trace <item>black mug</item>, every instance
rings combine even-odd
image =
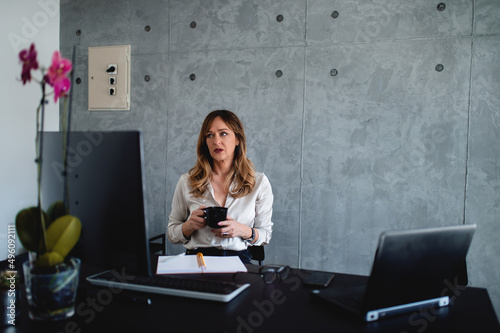
[[[227,210],[229,210],[225,207],[214,206],[201,209],[205,212],[204,217],[208,226],[214,228],[221,228],[224,226],[220,226],[219,227],[218,222],[227,220]]]

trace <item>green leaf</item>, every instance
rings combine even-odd
[[[47,252],[57,252],[63,259],[67,255],[76,244],[80,236],[81,228],[81,223],[79,219],[70,215],[65,215],[55,220],[49,227],[46,234],[47,240]]]
[[[43,245],[43,232],[42,227],[39,223],[39,207],[31,207],[22,210],[17,214],[16,219],[16,230],[20,240],[25,249],[29,251],[36,252],[40,252]],[[46,213],[42,211],[45,221],[48,221],[48,217]]]
[[[55,202],[51,204],[47,211],[47,214],[50,220],[50,222],[46,224],[46,228],[48,228],[50,224],[58,218],[68,214],[69,212],[67,208],[65,206],[63,201],[55,201]]]
[[[59,255],[61,254],[54,252],[49,252],[43,254],[39,256],[36,262],[36,265],[39,266],[51,267],[55,265],[63,262],[64,258]]]

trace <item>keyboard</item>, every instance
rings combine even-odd
[[[98,286],[109,287],[158,294],[200,299],[223,302],[229,302],[244,290],[250,286],[250,284],[239,284],[231,282],[215,280],[203,280],[191,278],[172,276],[153,276],[149,277],[120,275],[118,272],[107,271],[91,276],[87,277],[87,281],[92,284]]]

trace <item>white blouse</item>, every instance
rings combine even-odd
[[[259,236],[257,241],[253,244],[249,244],[240,237],[228,238],[223,238],[215,237],[209,226],[197,230],[191,235],[190,239],[186,239],[182,232],[182,224],[189,219],[191,212],[197,209],[202,205],[207,206],[221,206],[215,199],[213,188],[209,183],[203,197],[194,197],[190,194],[191,188],[188,183],[188,174],[183,174],[178,181],[174,194],[172,204],[172,208],[167,227],[167,236],[170,241],[175,244],[182,244],[188,249],[193,249],[207,247],[215,247],[224,250],[231,250],[238,251],[245,250],[248,245],[267,245],[271,239],[273,222],[271,220],[272,215],[273,195],[271,185],[267,177],[262,173],[256,171],[255,180],[255,185],[252,192],[246,196],[241,198],[234,198],[228,193],[225,206],[228,208],[228,215],[238,222],[254,228],[258,231]]]

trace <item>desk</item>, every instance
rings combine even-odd
[[[229,303],[222,303],[192,299],[115,290],[111,291],[107,288],[96,288],[87,283],[83,277],[99,271],[93,268],[82,265],[82,275],[77,300],[77,312],[74,317],[66,321],[47,324],[31,322],[28,318],[24,293],[17,305],[21,312],[16,319],[16,327],[0,327],[0,332],[35,332],[39,333],[80,332],[216,332],[256,333],[260,332],[408,332],[428,333],[433,332],[500,332],[500,326],[487,291],[480,288],[466,288],[455,298],[452,306],[440,309],[436,312],[426,312],[410,318],[410,314],[398,316],[372,323],[365,323],[332,306],[311,297],[310,292],[313,288],[303,286],[301,281],[308,271],[293,269],[292,274],[285,280],[267,286],[258,274],[246,273],[238,273],[234,278],[238,283],[249,282],[252,286]],[[364,276],[344,274],[338,273],[328,288],[342,288],[366,280]],[[211,275],[207,278],[234,279],[231,275]],[[248,265],[249,271],[255,272],[259,266]],[[145,301],[147,297],[152,301],[149,306]],[[135,302],[131,297],[137,297]]]

